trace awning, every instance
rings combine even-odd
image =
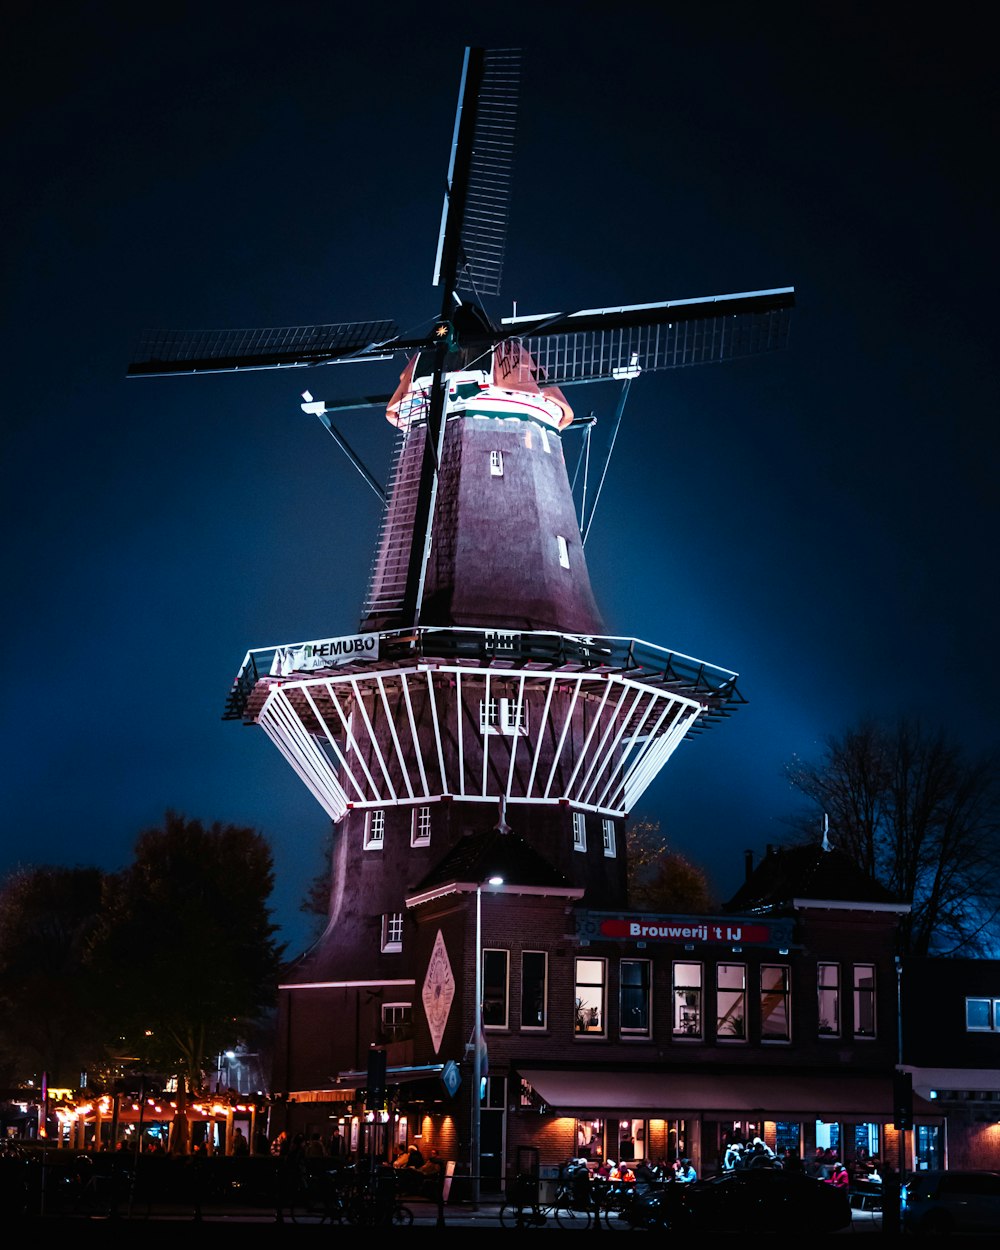
[[[726,1118],[817,1119],[857,1120],[861,1122],[893,1120],[892,1076],[838,1076],[825,1070],[813,1076],[743,1075],[718,1075],[671,1072],[608,1072],[520,1069],[520,1074],[551,1109],[564,1114],[663,1118],[694,1113]]]

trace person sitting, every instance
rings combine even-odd
[[[838,1189],[849,1189],[850,1181],[847,1169],[842,1163],[838,1162],[834,1164],[831,1176],[826,1179],[825,1183],[829,1184]]]
[[[727,1145],[723,1161],[723,1169],[729,1171],[743,1166],[743,1148],[741,1143],[733,1141]]]
[[[696,1171],[689,1158],[682,1158],[676,1174],[676,1180],[680,1183],[692,1183],[698,1179]]]

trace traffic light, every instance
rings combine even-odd
[[[366,1110],[380,1110],[385,1106],[386,1094],[387,1055],[385,1050],[371,1047],[368,1057],[367,1088],[365,1096]]]
[[[913,1129],[913,1102],[912,1073],[898,1069],[893,1073],[893,1103],[894,1127],[898,1130]]]

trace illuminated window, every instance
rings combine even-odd
[[[840,983],[840,966],[836,963],[819,963],[817,969],[818,995],[819,1034],[823,1036],[839,1037],[841,1032]]]
[[[382,933],[381,948],[383,952],[394,953],[402,951],[403,913],[384,913],[382,919]]]
[[[648,1037],[650,1033],[651,981],[649,960],[639,960],[623,959],[620,964],[620,1032],[622,1036],[639,1036]]]
[[[875,966],[870,964],[854,964],[853,969],[853,995],[854,1037],[875,1038],[876,1031]]]
[[[716,965],[716,1035],[718,1040],[731,1041],[743,1041],[746,1037],[746,964],[721,964]]]
[[[568,548],[565,537],[561,535],[556,535],[559,562],[561,566],[567,569],[570,567]]]
[[[578,812],[573,812],[573,849],[577,851],[586,852],[586,823],[584,813]]]
[[[364,850],[381,850],[384,844],[385,814],[382,809],[367,811],[364,845]]]
[[[414,809],[412,816],[411,837],[411,845],[415,847],[429,845],[431,838],[431,811],[429,806],[422,806]]]
[[[502,477],[504,472],[503,465],[503,454],[498,449],[490,452],[490,470],[491,476]]]
[[[672,1032],[675,1037],[701,1038],[703,1029],[703,1017],[702,1013],[703,999],[703,972],[701,963],[681,962],[673,962],[673,1013]]]
[[[483,951],[483,1027],[508,1028],[508,1018],[509,951],[500,949],[488,949]]]
[[[575,1034],[601,1037],[605,1036],[606,996],[606,963],[605,959],[577,958],[575,962]]]
[[[790,967],[783,965],[761,965],[760,974],[761,1039],[769,1041],[790,1041]]]
[[[604,819],[602,823],[603,841],[603,845],[604,855],[608,857],[616,857],[616,839],[614,823],[612,819]]]
[[[547,956],[546,952],[524,951],[521,957],[521,1004],[520,1025],[522,1029],[534,1029],[547,1027]]]

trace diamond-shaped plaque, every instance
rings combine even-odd
[[[442,933],[438,930],[422,989],[422,1001],[429,1028],[435,1054],[439,1051],[455,993],[455,982]]]

